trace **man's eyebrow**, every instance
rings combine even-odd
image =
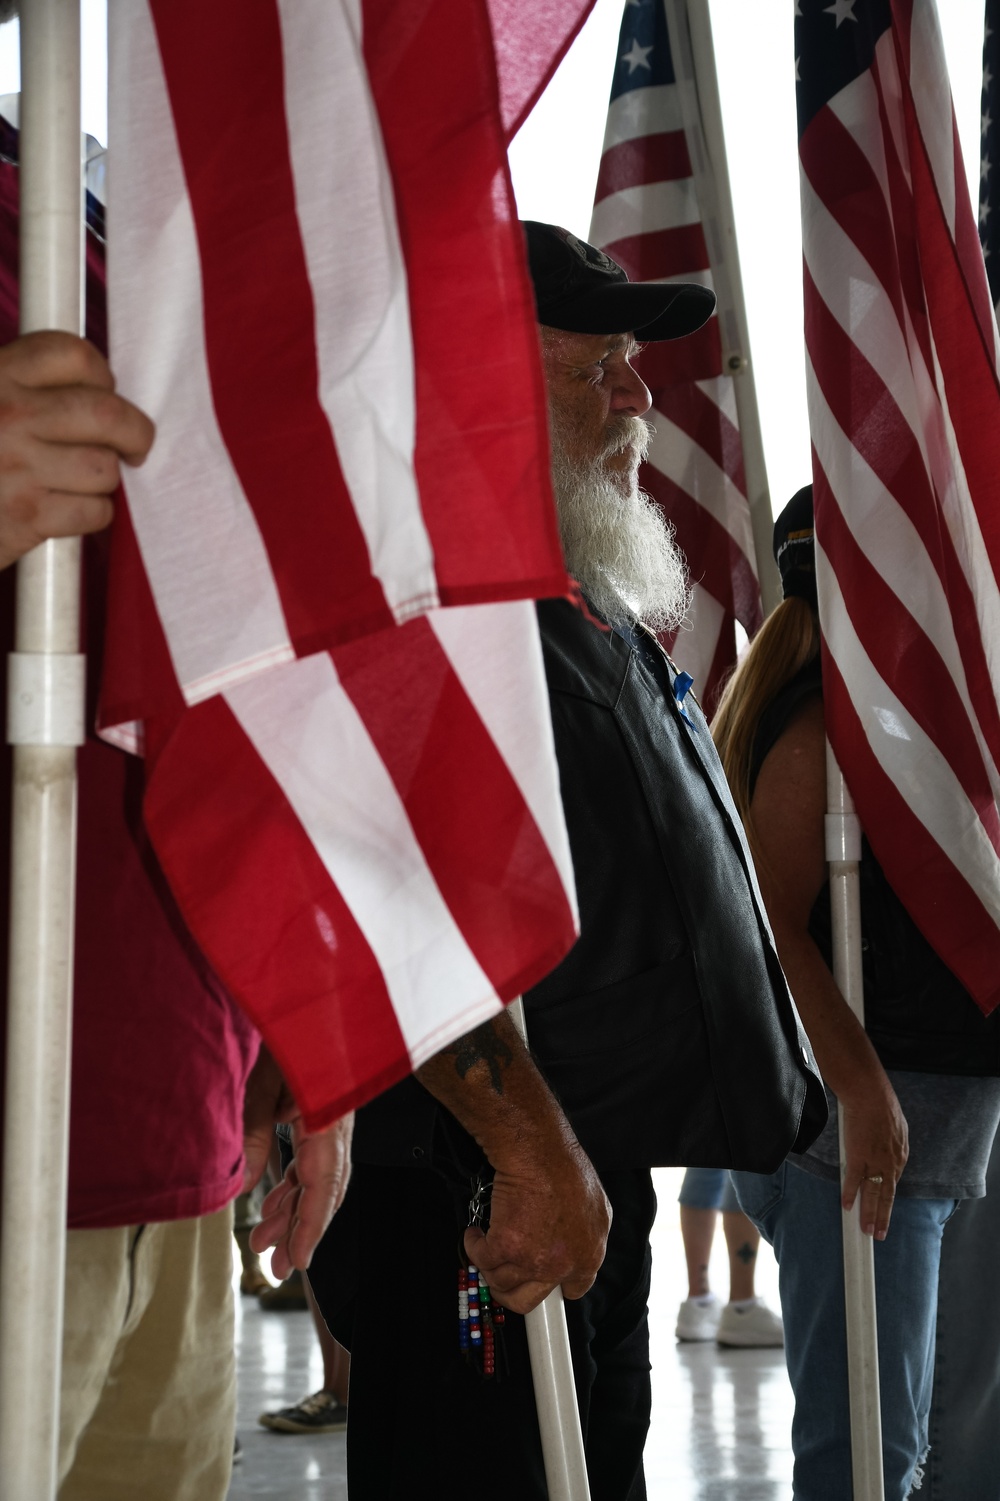
[[[629,357],[639,352],[642,346],[632,332],[609,336],[607,342],[608,352],[623,352]]]

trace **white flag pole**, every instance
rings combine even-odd
[[[859,1193],[853,1209],[842,1214],[854,1501],[884,1501],[884,1493],[873,1248],[873,1239],[861,1232]],[[834,971],[834,978],[845,1000],[863,1024],[864,1012],[861,946],[859,867],[861,856],[861,828],[847,786],[831,749],[827,743],[827,780],[826,855],[829,862]],[[844,1170],[843,1114],[839,1113],[841,1176]]]
[[[696,79],[696,100],[685,101],[685,126],[718,297],[725,368],[733,374],[758,571],[765,616],[781,601],[781,585],[772,550],[772,518],[752,369],[708,5],[708,0],[664,0],[674,55],[686,59],[685,76]],[[848,1355],[855,1501],[884,1501],[875,1311],[873,1242],[860,1231],[860,1197],[852,1212],[843,1214]],[[848,1003],[863,1022],[859,889],[860,827],[843,778],[828,748],[827,858],[829,862],[834,951],[834,976]],[[690,127],[688,116],[697,114],[701,129]]]
[[[718,301],[718,314],[723,347],[723,371],[732,377],[741,439],[755,555],[764,614],[769,614],[781,600],[780,581],[772,550],[773,521],[754,379],[728,169],[708,0],[664,0],[671,48],[682,98],[685,133]]]
[[[525,1318],[526,1329],[549,1501],[590,1501],[590,1492],[562,1290],[557,1287]],[[522,1040],[527,1041],[523,1001],[519,998],[509,1005],[508,1012]]]
[[[48,1501],[55,1496],[65,1253],[76,800],[76,749],[83,739],[84,659],[78,655],[80,542],[72,539],[43,543],[18,564],[16,649],[9,662],[7,737],[14,750],[8,1034],[3,1184],[3,1238],[0,1250],[0,1446],[5,1501]],[[22,333],[49,328],[81,333],[83,273],[79,0],[24,0],[21,6],[20,211],[20,325]]]

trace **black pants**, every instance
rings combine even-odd
[[[348,1474],[350,1501],[387,1501],[396,1497],[433,1497],[435,1501],[544,1501],[547,1496],[523,1319],[508,1313],[503,1335],[509,1374],[485,1382],[458,1352],[456,1279],[459,1239],[454,1194],[429,1167],[380,1168],[357,1165],[346,1202],[315,1255],[309,1277],[333,1336],[351,1350]],[[656,1207],[649,1172],[639,1170],[601,1175],[615,1211],[606,1259],[593,1290],[566,1306],[593,1501],[646,1501],[642,1454],[649,1424],[650,1400],[647,1306],[650,1277],[649,1233]]]

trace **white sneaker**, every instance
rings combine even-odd
[[[716,1339],[720,1346],[740,1347],[776,1348],[784,1345],[782,1319],[761,1298],[757,1297],[742,1306],[728,1305],[723,1309],[718,1324]]]
[[[707,1300],[686,1299],[680,1306],[675,1331],[677,1339],[687,1342],[705,1342],[715,1340],[719,1329],[722,1307],[717,1296],[711,1294]]]

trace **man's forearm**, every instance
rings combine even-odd
[[[611,1212],[598,1177],[564,1114],[507,1016],[502,1014],[454,1042],[417,1071],[418,1079],[479,1143],[495,1171],[489,1232],[471,1226],[465,1237],[466,1252],[485,1273],[494,1295],[515,1311],[526,1312],[537,1305],[555,1285],[561,1285],[567,1297],[581,1297],[592,1284],[603,1258]]]
[[[507,1014],[503,1013],[454,1041],[415,1072],[418,1079],[477,1141],[495,1167],[505,1155],[518,1149],[538,1151],[547,1145],[553,1150],[579,1149],[573,1130]]]

